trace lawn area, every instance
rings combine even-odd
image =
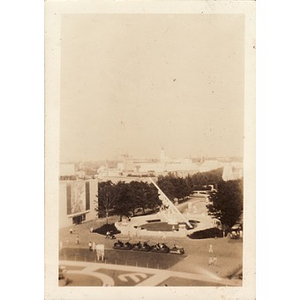
[[[114,224],[105,224],[93,230],[93,233],[97,233],[102,235],[106,235],[106,234],[108,231],[112,233],[112,234],[116,234],[120,233],[119,229],[118,231]]]
[[[219,237],[217,238],[223,237],[223,231],[217,228],[209,228],[204,230],[193,232],[192,234],[188,235],[189,238],[194,239],[200,239],[215,238]]]
[[[177,224],[175,225],[171,225],[166,222],[153,222],[151,223],[146,223],[142,225],[141,224],[141,229],[145,229],[151,231],[173,231],[173,229],[178,230],[178,226]],[[174,226],[174,228],[172,227]]]
[[[140,226],[141,228],[149,231],[169,231],[178,230],[179,228],[179,224],[177,224],[173,225],[166,222],[148,222],[150,223],[146,223]],[[190,220],[190,221],[193,226],[193,222],[195,221]],[[184,222],[183,224],[185,224]],[[189,229],[188,227],[187,229]]]

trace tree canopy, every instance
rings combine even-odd
[[[224,227],[232,227],[237,221],[240,217],[242,213],[243,209],[243,183],[242,178],[238,180],[225,181],[218,183],[218,189],[212,193],[210,197],[211,203],[207,205],[209,215],[213,216],[219,220]]]
[[[98,206],[97,204],[96,209],[99,218],[100,217],[106,217],[108,223],[108,217],[110,212],[114,207],[116,203],[119,196],[118,191],[119,190],[115,189],[115,185],[110,181],[105,181],[107,182],[99,182],[98,185],[98,196],[97,194],[98,202]]]
[[[170,173],[166,176],[158,176],[157,185],[172,202],[176,198],[180,200],[190,195],[193,190],[209,185],[213,185],[218,189],[211,194],[211,202],[208,206],[209,214],[220,220],[223,225],[232,227],[240,216],[243,209],[243,187],[242,180],[236,180],[225,182],[222,179],[222,168],[206,172],[198,173],[182,178]],[[122,221],[122,216],[134,216],[139,213],[145,213],[151,211],[155,211],[161,204],[159,197],[158,191],[154,185],[141,181],[132,181],[128,183],[121,181],[115,184],[110,181],[98,183],[98,204],[96,209],[99,217],[104,217],[108,218],[109,215],[118,215]]]
[[[190,176],[187,177],[190,182],[190,186],[191,184],[193,187],[193,189],[203,188],[204,185],[210,185],[212,184],[216,186],[221,182],[223,181],[222,176],[223,172],[223,168],[218,168],[220,169],[217,169],[205,172],[199,172]]]
[[[199,172],[193,175],[189,175],[185,178],[179,177],[171,173],[165,176],[159,176],[157,183],[161,189],[172,202],[175,198],[182,199],[190,195],[192,191],[199,188],[203,189],[203,186],[208,185],[212,185],[216,186],[223,181],[222,176],[223,168],[218,169],[206,172]]]
[[[192,189],[187,179],[185,178],[177,177],[174,175],[170,174],[166,176],[159,176],[158,179],[157,183],[158,185],[161,189],[172,202],[175,198],[179,199],[183,199],[185,197],[190,195],[192,191]]]
[[[106,182],[100,182],[98,185],[98,204],[96,208],[99,217],[104,217],[105,215],[107,219],[109,215],[118,215],[121,221],[123,216],[127,217],[136,215],[137,211],[142,211],[144,213],[148,210],[154,210],[161,205],[161,201],[158,196],[158,192],[156,188],[151,184],[144,182],[134,181],[127,183],[121,181],[115,184],[110,181]]]

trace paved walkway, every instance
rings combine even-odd
[[[68,261],[60,261],[60,265],[65,266],[68,271],[66,272],[70,277],[71,274],[92,276],[99,279],[99,285],[104,286],[120,286],[124,285],[131,286],[156,286],[163,285],[164,282],[168,281],[172,282],[172,278],[178,280],[182,279],[186,282],[191,281],[196,286],[235,286],[240,285],[241,282],[221,278],[212,273],[211,273],[204,269],[199,268],[199,274],[168,270],[162,270],[147,268],[109,264],[105,264]]]
[[[196,220],[200,222],[194,229],[186,230],[173,231],[167,232],[156,232],[144,230],[140,230],[138,227],[146,223],[150,220],[155,220],[168,221],[165,217],[165,213],[161,212],[155,214],[132,217],[130,222],[124,221],[115,223],[116,227],[125,235],[138,237],[143,235],[146,236],[155,236],[159,235],[167,237],[183,237],[196,231],[202,230],[210,228],[214,226],[214,221],[211,216],[208,216],[207,212],[206,203],[201,200],[197,198],[193,198],[188,201],[184,203],[178,205],[177,208],[184,216],[188,220]],[[189,204],[191,206],[189,209]]]
[[[131,222],[127,222],[130,234],[118,234],[117,238],[124,241],[128,240],[132,243],[140,241],[148,241],[151,245],[160,242],[164,242],[170,246],[174,244],[180,245],[184,247],[187,257],[166,270],[160,270],[154,269],[157,274],[163,277],[170,276],[170,272],[178,272],[175,274],[184,274],[188,277],[178,277],[181,281],[185,278],[190,278],[188,274],[194,277],[199,276],[206,282],[213,278],[219,282],[216,278],[221,278],[222,283],[227,282],[225,278],[233,270],[242,265],[243,257],[243,243],[236,241],[231,241],[227,239],[212,239],[194,240],[186,237],[178,236],[172,232],[167,233],[151,232],[150,236],[147,235],[147,231],[141,230],[140,234],[136,235],[137,231],[134,226],[142,221],[139,217],[131,218]],[[96,228],[102,226],[106,220],[94,219],[96,220],[85,223],[79,225],[73,226],[74,234],[69,234],[69,228],[62,228],[60,231],[60,245],[61,249],[66,248],[88,249],[88,243],[93,242],[103,244],[106,249],[111,249],[115,240],[110,240],[101,235],[94,233],[90,233],[90,227]],[[202,226],[207,217],[205,213],[205,204],[194,199],[189,202],[196,206],[197,213],[190,212],[188,202],[181,205],[180,209],[188,213],[192,213],[189,219],[193,219],[198,214],[202,219]],[[217,256],[217,264],[213,265],[208,265],[208,261],[210,257],[208,250],[211,244],[214,250],[213,256]],[[139,284],[148,284],[152,286],[156,281],[155,277],[148,278],[148,274]],[[124,274],[118,274],[118,280],[114,283],[120,284],[127,283],[122,279]],[[240,285],[241,280],[235,284],[233,280],[229,280],[227,285]],[[76,239],[78,235],[80,239],[80,243],[76,245]],[[120,267],[131,268],[128,266],[120,266],[116,269],[121,271]],[[67,263],[81,263],[85,264],[85,262],[76,262],[70,261]],[[110,218],[110,223],[118,220]],[[145,224],[145,218],[150,218],[150,216],[143,216]],[[107,270],[107,276],[113,277]],[[95,263],[98,268],[100,264]],[[65,256],[60,259],[67,259]],[[135,278],[133,274],[130,278]],[[106,280],[108,285],[111,284]]]

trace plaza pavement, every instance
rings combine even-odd
[[[208,271],[199,267],[198,274],[192,273],[168,270],[162,270],[147,268],[131,266],[114,265],[114,264],[95,263],[68,261],[60,261],[60,265],[66,267],[68,276],[72,279],[72,275],[92,276],[99,280],[99,286],[152,286],[169,285],[164,282],[169,282],[172,286],[172,280],[176,279],[176,281],[184,280],[185,285],[202,286],[238,286],[241,282],[234,280],[230,280],[219,277]]]
[[[146,224],[150,220],[156,220],[160,219],[162,222],[167,221],[165,215],[168,213],[161,211],[155,214],[150,215],[146,215],[133,217],[130,221],[116,222],[115,225],[119,231],[123,234],[130,236],[128,237],[150,236],[157,235],[163,237],[184,237],[188,234],[191,234],[196,231],[207,229],[213,227],[215,222],[207,213],[206,202],[197,198],[193,198],[188,201],[184,203],[177,205],[177,208],[187,220],[195,220],[200,222],[196,223],[196,227],[187,231],[188,230],[171,231],[157,232],[153,233],[152,231],[142,230],[140,228],[141,225]]]
[[[241,280],[236,281],[232,280],[227,281],[227,276],[235,269],[236,269],[242,265],[242,242],[237,240],[231,240],[226,238],[195,240],[186,237],[182,238],[178,237],[168,237],[163,241],[170,246],[174,243],[178,244],[184,247],[185,251],[185,255],[180,257],[177,263],[173,264],[171,263],[168,270],[162,270],[154,269],[158,274],[167,275],[165,271],[172,272],[179,272],[176,274],[193,274],[188,276],[206,280],[214,278],[221,278],[222,285],[226,282],[226,285],[241,285]],[[76,244],[75,240],[64,246],[67,249],[81,249],[88,252],[88,242],[91,241],[105,245],[106,252],[110,255],[109,251],[119,251],[119,255],[123,255],[127,253],[128,250],[113,250],[112,248],[115,240],[108,240],[103,236],[95,233],[91,233],[86,229],[84,230],[85,234],[81,233],[80,244]],[[139,240],[143,241],[147,241],[151,244],[158,242],[158,237],[141,237],[137,238],[131,238],[130,242],[134,243]],[[215,265],[209,265],[208,262],[210,256],[209,251],[209,246],[212,245],[214,251],[213,255],[218,258]],[[111,268],[130,268],[133,266],[127,266],[112,264],[105,264],[105,266],[111,266]],[[152,253],[154,259],[159,255],[163,260],[166,256],[172,256],[176,254],[159,254]],[[129,239],[126,235],[118,235],[118,239],[125,241]],[[67,261],[71,264],[85,264],[85,262],[79,262]],[[71,235],[67,233],[65,236],[69,238],[75,238],[75,234]],[[151,256],[151,253],[136,253],[136,255],[146,255]],[[84,260],[85,258],[77,257],[77,260]],[[99,267],[99,263],[96,263],[96,267]],[[185,277],[179,277],[179,279],[183,279]],[[64,259],[64,255],[60,258]],[[147,284],[151,284],[149,280]],[[138,269],[140,267],[133,267]]]
[[[177,274],[185,274],[189,279],[189,276],[196,276],[196,278],[208,280],[213,275],[223,279],[220,281],[229,285],[241,285],[241,280],[236,281],[224,279],[234,270],[242,266],[243,244],[241,241],[234,241],[226,238],[195,240],[191,239],[181,232],[148,232],[144,230],[137,231],[136,227],[146,222],[146,219],[158,217],[154,215],[149,216],[137,217],[132,218],[130,222],[123,222],[123,228],[122,233],[117,235],[117,239],[134,243],[141,241],[146,241],[152,244],[159,242],[164,242],[170,246],[174,244],[180,245],[185,248],[186,257],[181,261],[176,264],[171,266],[168,270],[160,270],[154,269],[159,278],[171,274],[167,272],[174,272]],[[99,234],[90,232],[90,227],[96,228],[105,224],[105,220],[95,219],[96,220],[73,226],[74,234],[69,234],[69,228],[64,228],[60,230],[60,248],[77,248],[88,249],[88,242],[93,242],[103,244],[106,249],[111,249],[115,240],[110,240]],[[195,230],[200,230],[206,227],[211,227],[212,220],[207,215],[205,209],[205,203],[198,202],[197,211],[193,212],[189,211],[187,202],[181,205],[180,210],[185,213],[190,213],[190,219],[200,218],[201,222],[199,227]],[[217,258],[217,262],[213,265],[209,265],[208,261],[211,255],[207,252],[212,244],[214,251],[213,255]],[[105,264],[111,268],[129,268],[129,266],[115,265]],[[108,223],[117,223],[118,219],[111,217]],[[76,242],[77,235],[80,239],[79,245]],[[146,283],[150,284],[153,279],[149,279]],[[69,264],[76,263],[80,263],[69,261]],[[193,203],[197,203],[193,198]],[[96,264],[98,268],[100,264]]]

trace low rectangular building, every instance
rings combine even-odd
[[[95,209],[97,205],[98,183],[98,179],[91,179],[89,180],[61,180],[59,186],[59,227],[61,228],[88,221],[96,219],[97,213]]]

